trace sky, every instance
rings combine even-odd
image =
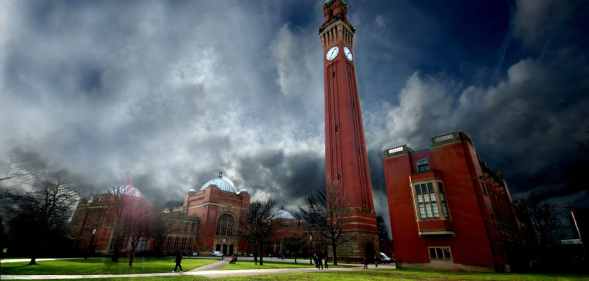
[[[5,0],[0,2],[0,175],[9,174],[18,151],[30,153],[50,166],[66,169],[81,176],[83,196],[103,192],[111,186],[125,182],[128,174],[145,196],[159,202],[181,199],[189,188],[198,188],[221,171],[241,188],[247,188],[255,200],[272,198],[288,208],[295,208],[307,194],[324,186],[323,80],[322,51],[317,31],[322,21],[321,1],[302,0],[220,1],[61,1]],[[587,142],[589,138],[589,65],[586,15],[589,10],[588,1],[532,0],[463,1],[349,0],[349,19],[357,29],[354,52],[377,213],[387,216],[382,159],[384,148],[408,143],[414,149],[428,148],[432,136],[459,130],[470,134],[481,158],[504,175],[515,198],[532,197],[574,206],[589,206],[588,186],[572,171],[588,164]]]

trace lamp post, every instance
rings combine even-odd
[[[313,238],[311,233],[309,233],[309,240],[311,252],[310,255],[310,263],[312,266],[313,262],[313,257],[314,251],[313,242]]]
[[[93,228],[91,233],[92,233],[90,244],[91,257],[92,256],[94,255],[94,244],[95,240],[96,228]]]

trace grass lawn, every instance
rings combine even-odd
[[[305,260],[300,260],[297,264],[284,262],[270,262],[264,261],[264,265],[257,265],[252,261],[239,261],[235,264],[227,264],[222,268],[226,270],[249,269],[264,269],[287,268],[299,268],[314,267],[314,265],[309,264],[309,262]]]
[[[155,281],[159,280],[168,281],[198,281],[213,280],[236,281],[317,281],[413,281],[421,280],[434,281],[456,281],[460,280],[471,281],[485,281],[489,280],[498,281],[569,281],[589,281],[589,276],[561,275],[535,274],[516,274],[482,273],[448,272],[421,271],[419,270],[367,270],[369,271],[345,272],[327,272],[305,273],[283,274],[259,276],[236,277],[216,279],[211,279],[195,276],[161,277],[139,278],[121,278],[91,279],[94,281],[134,281],[138,280]]]
[[[0,274],[95,274],[115,274],[171,272],[175,264],[174,257],[160,258],[142,258],[140,257],[135,259],[133,267],[129,268],[127,258],[120,258],[118,263],[111,262],[109,258],[90,258],[86,260],[82,259],[47,261],[38,261],[38,265],[30,266],[28,262],[2,263],[0,270]],[[212,263],[218,261],[213,259],[183,259],[182,264],[184,271]]]

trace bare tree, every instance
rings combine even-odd
[[[67,222],[71,214],[73,208],[79,197],[77,193],[73,190],[73,185],[71,179],[66,171],[62,170],[54,172],[32,170],[28,174],[33,191],[25,192],[14,191],[5,193],[4,196],[8,196],[17,205],[16,210],[16,214],[10,223],[11,231],[21,242],[18,246],[24,248],[26,253],[30,258],[29,265],[35,265],[37,257],[41,254],[45,253],[51,242],[52,238],[60,239],[66,236]]]
[[[303,251],[306,242],[304,238],[300,237],[288,237],[283,240],[283,246],[285,250],[287,255],[291,257],[294,257],[295,265],[297,262],[297,257],[301,255]]]
[[[150,206],[147,206],[144,201],[139,198],[131,198],[127,204],[125,212],[123,215],[123,222],[122,231],[126,241],[128,241],[129,245],[128,253],[129,257],[128,262],[129,267],[132,267],[138,244],[142,239],[146,239],[151,236],[151,232],[152,228],[150,227],[152,220],[152,212]]]
[[[123,242],[124,236],[123,230],[122,228],[123,224],[122,222],[125,205],[125,194],[127,189],[126,185],[119,185],[111,187],[109,194],[112,201],[110,211],[113,217],[113,233],[111,242],[112,246],[111,260],[114,262],[118,262]]]
[[[343,219],[346,213],[346,211],[339,197],[334,194],[327,194],[323,192],[317,192],[306,197],[306,205],[299,208],[300,215],[305,222],[308,231],[314,234],[318,234],[320,238],[328,242],[331,248],[333,259],[333,264],[337,265],[337,247],[347,241],[343,228],[344,224]],[[334,190],[329,188],[326,190]]]
[[[271,199],[266,201],[257,201],[250,204],[245,224],[241,227],[243,236],[251,243],[254,245],[256,254],[259,258],[259,264],[263,266],[264,247],[271,237],[273,232],[272,221],[274,218],[274,212],[275,202]]]

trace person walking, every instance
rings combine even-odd
[[[175,262],[175,266],[174,271],[175,273],[178,269],[178,267],[180,271],[183,271],[181,264],[182,259],[182,255],[179,250],[176,255]]]
[[[368,257],[364,257],[363,264],[363,269],[366,270],[368,269]]]
[[[328,258],[329,257],[325,256],[324,261],[324,266],[325,270],[327,270],[329,266],[328,265]]]
[[[374,259],[375,268],[378,268],[379,262],[379,257],[377,256],[375,256]]]

